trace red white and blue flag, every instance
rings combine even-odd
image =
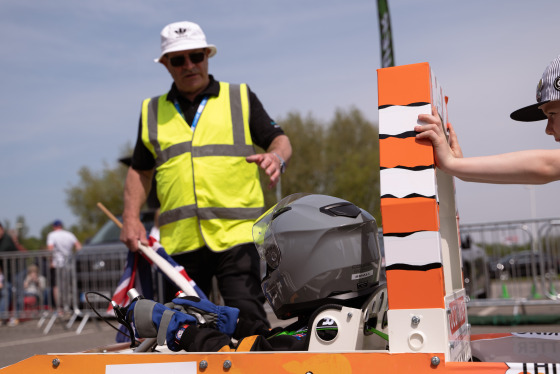
[[[131,288],[135,288],[143,297],[150,299],[154,299],[154,292],[152,284],[152,262],[138,251],[136,253],[129,250],[123,274],[113,295],[112,300],[120,306],[124,306],[128,305],[130,301],[127,293]],[[156,239],[150,236],[149,243],[152,249],[160,256],[169,262],[191,285],[201,299],[208,299],[204,293],[188,275],[184,267],[176,263]],[[129,341],[123,334],[117,333],[117,342]],[[110,304],[106,312],[112,313],[112,307]],[[165,273],[158,269],[167,279],[171,282]]]

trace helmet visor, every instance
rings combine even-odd
[[[278,266],[280,259],[280,251],[270,227],[275,218],[279,216],[283,213],[291,209],[289,206],[292,202],[299,199],[304,196],[308,195],[308,193],[297,193],[284,198],[260,217],[253,226],[252,232],[255,245],[261,259],[266,262],[268,266],[274,269]]]

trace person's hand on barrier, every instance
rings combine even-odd
[[[231,337],[235,331],[239,315],[239,309],[226,306],[218,306],[207,300],[201,299],[195,296],[184,296],[184,297],[172,299],[172,302],[177,310],[178,307],[180,310],[192,315],[200,316],[207,326],[215,329]]]
[[[447,124],[450,132],[449,135],[449,143],[443,128],[442,123],[436,108],[432,106],[432,114],[420,114],[417,119],[424,124],[415,126],[414,129],[417,132],[416,139],[422,141],[427,139],[432,143],[436,160],[436,165],[441,169],[445,171],[452,169],[452,164],[456,158],[462,158],[462,151],[459,145],[456,134],[451,124]]]
[[[177,351],[181,350],[179,342],[183,333],[189,326],[197,324],[197,320],[194,316],[172,309],[148,299],[141,299],[134,302],[128,307],[127,320],[133,323],[135,330],[135,335],[139,338],[157,338],[157,344],[162,345],[166,342],[169,349],[173,351]]]
[[[449,145],[453,154],[455,158],[463,158],[463,153],[458,141],[458,138],[453,127],[451,123],[448,123],[447,126],[449,133]]]

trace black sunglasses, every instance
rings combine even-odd
[[[200,62],[204,61],[206,54],[204,51],[202,52],[195,52],[188,54],[190,61],[194,64],[200,63]],[[170,64],[174,67],[180,67],[185,65],[186,59],[185,55],[180,55],[169,58]]]

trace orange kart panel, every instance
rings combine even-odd
[[[505,363],[491,363],[459,362],[445,363],[442,355],[416,353],[412,354],[392,354],[380,352],[325,353],[294,352],[276,353],[187,353],[169,354],[149,353],[125,354],[112,353],[96,354],[60,354],[38,355],[0,370],[1,374],[40,373],[53,373],[62,374],[66,373],[99,374],[103,373],[136,374],[172,372],[179,369],[182,374],[199,373],[238,373],[257,374],[288,373],[298,374],[309,373],[330,373],[334,374],[379,372],[384,373],[461,373],[470,372],[479,374],[508,373],[509,366]],[[440,361],[438,365],[431,364],[434,357]],[[206,368],[201,369],[201,361],[206,361]],[[53,364],[53,360],[60,360],[57,368]]]

